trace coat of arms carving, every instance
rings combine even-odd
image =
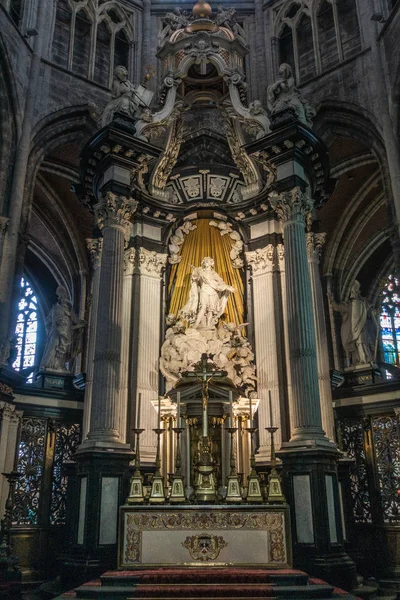
[[[218,557],[221,550],[228,545],[222,536],[216,536],[208,534],[199,534],[201,535],[188,536],[182,544],[189,552],[192,559],[196,560],[205,561],[214,560]]]

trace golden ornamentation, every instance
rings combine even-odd
[[[141,549],[142,535],[141,531],[136,528],[132,517],[134,516],[128,513],[126,521],[126,543],[124,557],[124,562],[129,563],[140,562],[141,556]]]
[[[286,564],[287,560],[286,544],[285,519],[284,511],[268,512],[264,510],[250,512],[236,512],[229,510],[202,512],[194,510],[188,511],[173,512],[163,508],[158,512],[148,511],[138,512],[135,508],[134,512],[127,512],[125,519],[125,528],[124,537],[125,541],[123,555],[125,564],[137,563],[141,561],[142,532],[151,531],[175,530],[176,531],[193,530],[201,532],[196,537],[204,538],[207,534],[211,539],[213,533],[220,531],[245,530],[266,531],[269,535],[269,551],[265,561],[279,565]],[[212,560],[211,556],[204,560]]]
[[[204,533],[203,534],[192,536],[188,536],[182,544],[189,552],[190,556],[195,560],[205,561],[214,560],[218,557],[221,550],[228,545],[222,536],[215,536]]]

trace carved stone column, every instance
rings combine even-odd
[[[324,434],[322,427],[321,413],[319,397],[318,374],[313,310],[310,277],[308,267],[305,232],[305,217],[313,208],[313,201],[307,193],[303,193],[299,187],[273,197],[272,204],[282,221],[285,245],[285,258],[287,313],[289,353],[292,388],[293,429],[290,442],[294,444],[308,442],[329,443]]]
[[[154,464],[156,449],[156,437],[152,429],[157,427],[157,416],[151,401],[158,399],[159,387],[159,372],[158,368],[160,351],[161,286],[162,274],[166,264],[168,255],[140,247],[137,253],[135,276],[135,304],[134,319],[135,339],[132,354],[134,370],[135,394],[141,393],[141,403],[140,426],[146,430],[141,437],[141,460],[143,464]],[[134,422],[134,415],[131,415],[132,427]]]
[[[132,335],[132,321],[133,299],[133,283],[134,267],[136,251],[135,248],[128,248],[124,254],[123,300],[123,318],[122,343],[120,380],[121,392],[121,403],[128,408],[121,415],[120,430],[127,432],[128,439],[131,433],[127,430],[129,407],[130,402],[129,393],[129,367],[130,351]]]
[[[283,244],[278,244],[277,247],[278,269],[280,280],[281,300],[283,316],[282,320],[283,330],[283,334],[285,353],[286,381],[287,387],[288,409],[289,415],[285,422],[286,423],[281,423],[282,427],[282,437],[284,434],[284,439],[290,439],[290,433],[293,429],[293,419],[292,408],[293,404],[292,397],[292,389],[290,365],[290,361],[288,349],[289,347],[289,332],[287,314],[286,282],[285,259],[285,250]],[[283,430],[285,426],[285,433]]]
[[[328,344],[325,318],[323,292],[321,282],[319,267],[320,257],[322,248],[325,242],[326,234],[308,232],[306,236],[307,249],[314,313],[314,321],[316,336],[317,362],[322,422],[323,428],[330,440],[334,441],[335,437],[334,428],[334,419],[331,388],[328,349]]]
[[[264,462],[270,459],[270,436],[264,428],[271,425],[269,415],[269,390],[271,391],[273,424],[279,428],[275,440],[278,449],[281,444],[281,422],[279,376],[275,316],[276,312],[273,281],[274,258],[275,252],[273,245],[269,244],[264,248],[246,252],[246,259],[252,270],[252,279],[255,345],[257,361],[257,373],[258,381],[257,388],[260,401],[258,409],[259,447],[256,458],[257,462]]]
[[[121,430],[121,417],[127,410],[127,405],[122,402],[120,373],[121,365],[123,318],[123,310],[122,306],[123,292],[124,239],[133,214],[136,209],[136,201],[122,196],[118,196],[111,192],[107,192],[104,199],[95,206],[99,226],[103,233],[103,246],[101,260],[95,339],[92,397],[89,431],[86,440],[81,447],[88,445],[99,448],[103,447],[121,449],[125,446],[126,432]]]
[[[88,238],[86,241],[91,261],[93,271],[91,291],[91,298],[90,317],[88,335],[87,370],[86,376],[85,395],[83,420],[82,429],[82,440],[86,439],[89,428],[90,415],[92,399],[93,375],[93,363],[95,347],[96,329],[99,290],[100,274],[101,253],[103,242],[103,238]]]

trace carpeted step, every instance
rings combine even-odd
[[[193,583],[200,584],[205,583],[209,584],[218,583],[218,584],[229,583],[246,584],[257,583],[281,585],[306,585],[308,580],[308,575],[302,571],[294,570],[239,569],[179,569],[169,569],[144,570],[132,571],[109,571],[101,576],[102,585],[113,586],[130,586],[135,585],[139,582],[143,584],[154,584]]]
[[[76,593],[78,599],[98,599],[103,598],[119,600],[127,600],[131,598],[141,598],[145,599],[156,598],[178,598],[182,599],[219,598],[231,599],[248,597],[259,598],[272,598],[285,600],[290,598],[305,599],[324,599],[332,597],[333,587],[327,584],[291,586],[258,584],[225,584],[196,583],[188,584],[173,584],[169,583],[159,584],[141,584],[132,587],[124,586],[91,585],[86,584],[77,588]]]

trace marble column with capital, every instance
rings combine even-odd
[[[141,393],[140,427],[145,428],[145,432],[141,435],[141,463],[146,464],[154,464],[156,452],[156,437],[152,429],[157,428],[157,415],[152,402],[158,398],[159,390],[159,365],[162,304],[162,276],[169,255],[139,247],[135,261],[134,284],[135,310],[133,314],[134,340],[132,348],[133,386],[133,393],[137,396]],[[136,416],[132,409],[131,414],[131,427],[134,426]]]
[[[133,300],[133,280],[135,264],[135,258],[137,252],[135,248],[131,247],[125,250],[124,255],[123,297],[123,318],[122,341],[121,364],[120,379],[121,377],[121,403],[128,408],[121,415],[120,429],[127,432],[128,438],[130,432],[127,431],[128,421],[129,407],[131,400],[129,397],[129,376],[130,354],[132,335],[132,313],[134,309]]]
[[[312,294],[307,254],[305,231],[305,218],[313,208],[313,202],[308,192],[303,192],[298,186],[291,190],[271,197],[271,204],[282,221],[285,249],[286,290],[288,338],[292,391],[291,399],[292,405],[292,433],[289,445],[323,444],[330,444],[322,427],[322,421],[319,395],[318,374]]]
[[[308,232],[306,236],[307,252],[311,283],[311,287],[314,313],[314,321],[316,336],[316,343],[319,387],[322,419],[322,425],[329,439],[335,441],[334,418],[332,400],[331,384],[328,351],[328,342],[325,317],[324,304],[324,299],[319,266],[321,253],[326,237],[326,233],[318,233]]]
[[[88,334],[87,369],[86,377],[85,392],[84,410],[82,428],[82,440],[86,439],[89,429],[90,415],[92,399],[93,377],[93,363],[95,347],[96,329],[97,316],[100,274],[101,253],[103,242],[103,238],[87,238],[86,241],[92,268],[91,297],[90,316]]]
[[[129,231],[131,220],[136,209],[137,201],[108,191],[105,196],[95,207],[98,224],[103,234],[103,245],[101,257],[93,366],[93,379],[89,429],[86,440],[81,444],[80,451],[90,447],[101,449],[129,450],[126,440],[126,431],[121,429],[122,416],[127,410],[127,404],[121,394],[121,362],[123,333],[123,287],[124,265],[124,245],[125,235]]]
[[[269,414],[269,391],[271,391],[273,424],[279,428],[275,438],[276,447],[280,448],[282,439],[281,432],[280,391],[275,317],[276,313],[273,276],[275,265],[275,247],[269,243],[266,247],[246,252],[247,264],[251,267],[253,300],[255,346],[257,362],[257,394],[260,400],[258,409],[259,447],[256,457],[257,462],[262,462],[270,460],[270,437],[265,428],[271,425]]]
[[[289,425],[289,431],[286,432],[286,439],[290,439],[290,432],[293,428],[293,410],[291,374],[290,365],[290,359],[288,350],[289,346],[289,332],[287,314],[286,280],[285,261],[285,249],[284,244],[281,243],[276,246],[278,271],[280,281],[281,299],[283,316],[282,321],[284,346],[285,350],[285,361],[288,405],[289,419],[288,417]]]

